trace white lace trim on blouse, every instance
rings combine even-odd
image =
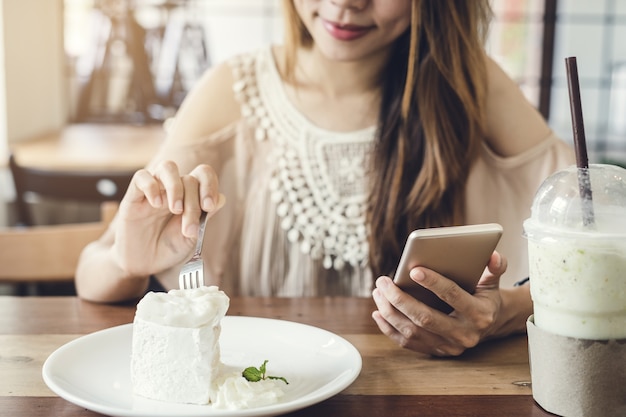
[[[256,56],[242,55],[231,63],[236,82],[233,87],[235,93],[242,106],[242,114],[256,126],[255,139],[261,141],[273,141],[274,145],[267,161],[273,165],[270,183],[272,200],[276,205],[277,214],[290,242],[298,245],[302,253],[308,253],[315,260],[323,259],[323,267],[341,270],[346,263],[356,267],[367,267],[369,252],[365,219],[368,174],[364,169],[369,165],[375,134],[375,127],[348,133],[331,132],[315,126],[292,105],[285,93],[269,47]]]

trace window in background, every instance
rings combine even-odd
[[[560,0],[558,3],[550,125],[561,137],[570,138],[572,134],[566,71],[564,61],[567,56],[576,56],[578,67],[584,121],[590,161],[595,162],[608,161],[626,164],[626,41],[626,2],[619,0],[602,0],[590,1]]]
[[[530,102],[540,109],[542,93],[542,85],[546,85],[543,79],[542,69],[544,45],[544,18],[546,13],[545,8],[552,1],[536,0],[492,0],[492,5],[494,16],[490,29],[487,45],[487,52],[518,84]],[[548,116],[543,110],[544,116]]]
[[[487,47],[489,53],[520,86],[529,100],[539,109],[555,132],[564,139],[572,142],[572,131],[565,58],[571,56],[577,56],[586,137],[591,162],[612,162],[620,164],[626,164],[626,42],[626,2],[619,0],[579,1],[575,0],[492,0],[492,6],[495,14]]]

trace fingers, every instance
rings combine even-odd
[[[211,216],[217,212],[225,203],[225,196],[219,193],[219,185],[217,176],[214,170],[206,164],[202,164],[193,169],[190,174],[182,177],[182,181],[184,186],[184,199],[183,203],[184,209],[182,220],[182,231],[185,236],[191,238],[196,238],[199,227],[199,219],[201,211],[205,211]]]
[[[165,197],[164,189],[159,181],[148,171],[142,168],[135,173],[128,189],[124,200],[128,200],[132,203],[140,202],[146,199],[153,208],[160,208],[163,204]]]
[[[182,205],[184,209],[182,213],[182,229],[183,235],[189,238],[196,238],[198,233],[199,225],[199,218],[202,210],[200,206],[200,184],[197,178],[191,175],[186,175],[181,178],[184,192]]]
[[[457,284],[451,280],[446,278],[432,270],[421,267],[411,269],[410,274],[411,279],[418,284],[430,290],[438,296],[442,300],[448,304],[455,310],[463,309],[471,305],[473,301],[471,295]]]
[[[199,184],[199,196],[198,196],[202,209],[208,213],[210,213],[216,209],[220,199],[218,178],[214,170],[209,165],[199,165],[189,174],[198,180]]]
[[[169,209],[173,214],[182,214],[184,207],[184,197],[185,191],[177,165],[172,161],[165,161],[160,163],[154,173],[154,178],[160,182],[162,188],[164,189]]]
[[[381,331],[401,346],[438,356],[455,356],[460,354],[466,349],[478,344],[484,329],[493,322],[493,303],[483,301],[468,293],[452,281],[431,270],[421,267],[411,270],[411,278],[419,284],[431,290],[456,309],[449,316],[414,299],[399,288],[387,277],[380,277],[376,282],[376,288],[373,294],[378,310],[373,316]],[[496,258],[493,266],[498,263]]]
[[[496,251],[494,251],[488,265],[488,268],[490,272],[499,277],[506,272],[508,266],[508,262],[507,258]]]
[[[507,261],[505,257],[494,251],[485,269],[474,294],[470,294],[454,282],[432,270],[421,267],[413,268],[410,272],[411,279],[419,285],[430,290],[455,309],[449,316],[416,300],[396,286],[389,277],[380,277],[376,282],[376,288],[372,294],[378,309],[372,315],[380,330],[387,336],[403,347],[437,356],[453,356],[461,354],[465,349],[475,346],[490,330],[496,321],[500,307],[499,283],[500,277],[507,269]]]
[[[382,332],[401,346],[416,351],[439,356],[445,356],[453,354],[460,354],[463,350],[455,350],[446,340],[437,333],[439,326],[448,327],[439,320],[445,316],[419,302],[395,286],[389,277],[380,277],[376,282],[376,288],[373,292],[373,297],[378,309],[372,316]]]
[[[499,288],[500,277],[505,273],[507,269],[508,263],[507,258],[495,251],[494,251],[491,256],[490,260],[476,288]]]
[[[383,334],[384,334],[400,346],[404,348],[430,355],[437,356],[459,356],[465,349],[459,346],[447,343],[445,340],[422,329],[414,325],[414,330],[409,334],[403,333],[399,331],[392,325],[388,322],[384,314],[379,310],[372,312],[372,317]]]
[[[183,210],[183,201],[184,189],[177,165],[171,161],[163,161],[152,173],[146,169],[138,170],[134,175],[125,197],[131,203],[141,203],[145,198],[153,208],[160,208],[167,206],[169,211],[175,214],[180,214]]]
[[[219,181],[216,173],[209,165],[203,164],[197,166],[188,175],[181,175],[178,166],[172,161],[163,161],[151,172],[144,169],[138,171],[133,178],[126,198],[131,203],[139,203],[145,200],[154,208],[165,208],[172,214],[181,216],[181,226],[183,235],[190,238],[197,238],[200,214],[203,210],[212,215],[224,205],[225,197],[219,193]]]

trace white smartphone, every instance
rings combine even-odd
[[[432,292],[413,281],[409,275],[410,270],[417,266],[427,267],[454,281],[467,292],[473,293],[480,278],[503,232],[502,226],[496,223],[430,228],[415,230],[409,235],[394,276],[394,282],[403,290],[422,302],[445,313],[452,312],[452,308]]]

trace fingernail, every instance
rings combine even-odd
[[[203,200],[203,204],[205,211],[210,212],[212,212],[215,208],[215,203],[213,199],[209,197],[208,197]]]
[[[154,203],[156,208],[160,208],[162,206],[163,202],[161,196],[157,196],[156,198],[155,196]]]
[[[410,272],[410,276],[413,280],[417,281],[421,281],[425,278],[425,274],[424,273],[421,269],[415,268],[413,268]]]
[[[376,282],[376,286],[379,288],[383,288],[383,289],[388,287],[388,283],[386,279],[383,277],[379,277]]]
[[[178,200],[174,202],[173,210],[176,212],[182,212],[183,210],[183,202],[180,200]]]
[[[497,263],[496,261],[497,268],[500,268],[502,264],[502,258],[500,254],[498,252],[497,257]]]

